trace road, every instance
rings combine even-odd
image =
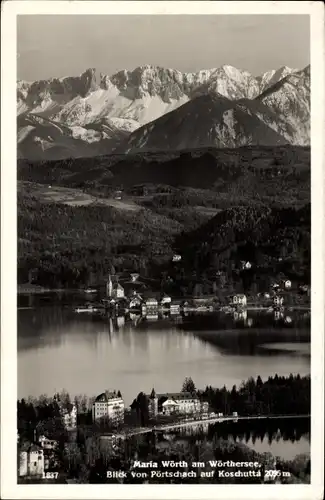
[[[187,421],[155,426],[146,428],[138,428],[133,430],[129,432],[122,433],[117,435],[117,437],[129,437],[142,434],[148,433],[154,431],[160,431],[176,429],[190,426],[194,426],[200,424],[210,424],[220,422],[220,423],[228,421],[250,420],[265,419],[282,419],[305,418],[310,418],[310,415],[257,415],[253,416],[240,416],[236,417],[232,416],[219,417],[215,417],[197,420],[193,420]]]

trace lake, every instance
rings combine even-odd
[[[211,424],[200,424],[196,427],[185,427],[177,432],[170,432],[160,437],[160,443],[164,444],[167,441],[179,442],[191,436],[201,439],[204,435],[206,442],[212,442],[221,438],[230,441],[243,444],[259,453],[271,453],[274,457],[278,456],[285,460],[293,460],[297,454],[310,454],[310,419],[304,418],[291,420],[278,418],[280,419],[268,420],[243,421]]]
[[[157,392],[179,391],[185,378],[191,376],[197,387],[204,389],[206,385],[221,387],[225,384],[229,388],[252,376],[266,378],[270,375],[310,374],[310,318],[307,312],[288,312],[280,320],[272,314],[249,312],[246,318],[235,318],[231,315],[220,314],[180,317],[174,319],[160,318],[143,319],[135,316],[114,318],[92,318],[89,314],[74,313],[74,304],[81,304],[81,296],[60,297],[49,295],[18,298],[18,397],[38,396],[45,393],[49,395],[64,388],[72,395],[81,394],[95,396],[107,389],[120,390],[128,406],[140,391],[149,392],[154,387]],[[285,318],[290,315],[290,325],[286,326]]]

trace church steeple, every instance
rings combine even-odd
[[[151,399],[155,399],[156,397],[156,393],[154,389],[155,388],[153,388],[149,397]]]
[[[111,275],[109,275],[109,278],[106,285],[106,292],[108,297],[112,297],[113,293],[113,285],[111,277]]]

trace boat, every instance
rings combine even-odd
[[[80,306],[76,308],[75,309],[74,311],[78,313],[86,312],[89,313],[98,312],[99,310],[98,308],[90,305],[88,306]]]

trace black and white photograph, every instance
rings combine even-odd
[[[309,13],[249,11],[241,1],[242,11],[192,14],[167,12],[176,2],[146,2],[153,10],[122,12],[121,4],[137,4],[141,2],[93,2],[120,5],[116,12],[79,14],[73,4],[92,4],[88,2],[70,2],[72,11],[18,13],[16,18],[15,99],[16,151],[14,227],[17,231],[15,274],[11,277],[16,303],[11,320],[16,323],[15,405],[12,420],[17,432],[11,445],[17,457],[14,475],[18,487],[64,485],[63,496],[75,485],[109,485],[114,491],[127,485],[213,487],[215,499],[221,486],[274,485],[311,485],[317,464],[311,453],[314,421],[324,419],[312,409],[312,385],[323,378],[321,322],[311,344],[311,325],[318,323],[312,305],[323,276],[323,263],[318,268],[319,284],[312,277],[314,254],[311,227],[319,165],[312,150],[315,137],[311,108],[311,75],[318,77],[311,49],[313,31]],[[312,227],[322,235],[323,213]],[[251,7],[273,2],[247,2]],[[62,3],[30,1],[26,4]],[[212,5],[219,2],[187,2]],[[318,72],[322,82],[323,61]],[[153,12],[156,3],[164,10]]]

